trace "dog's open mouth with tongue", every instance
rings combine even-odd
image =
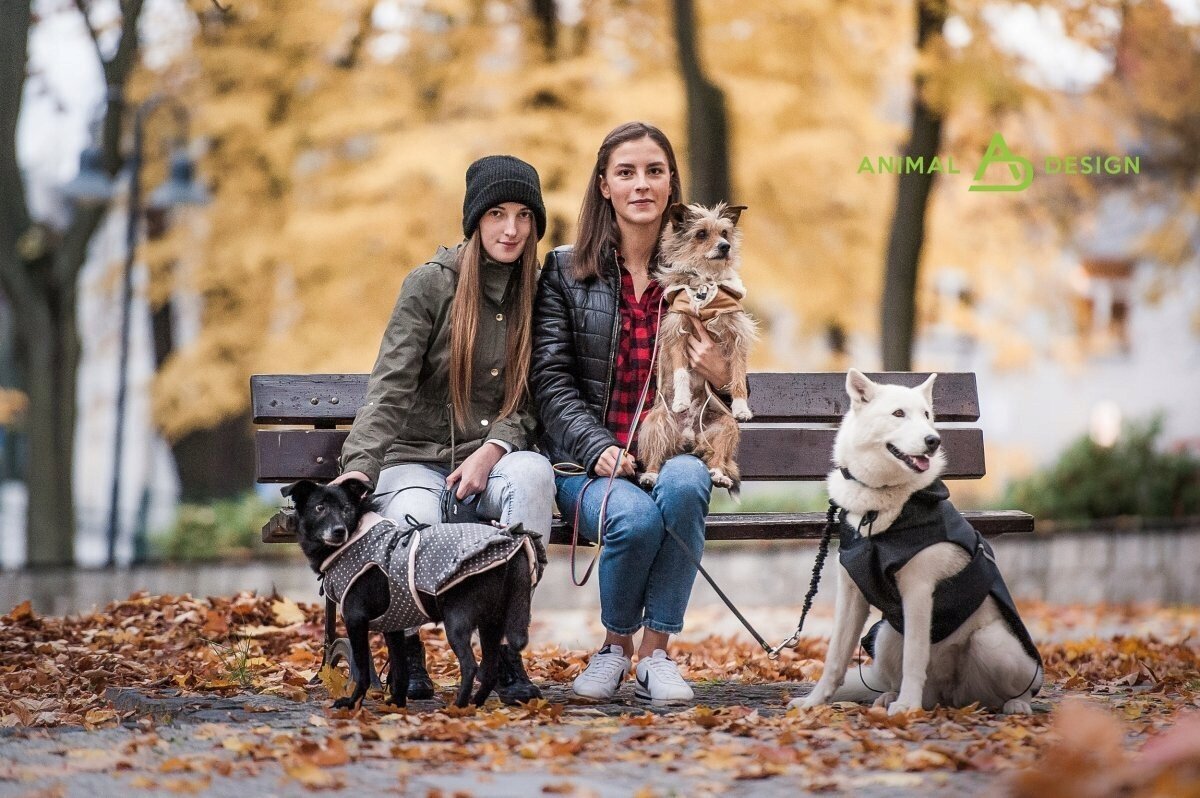
[[[887,449],[892,455],[903,462],[916,473],[923,473],[929,469],[930,465],[930,458],[925,455],[909,455],[904,453],[888,442]]]

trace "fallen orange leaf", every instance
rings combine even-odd
[[[283,768],[287,775],[309,788],[318,789],[337,789],[343,786],[344,782],[336,775],[319,767],[308,761],[294,759],[283,762]]]
[[[287,597],[279,601],[274,601],[271,606],[272,612],[277,623],[281,626],[289,626],[295,624],[306,622],[306,616],[302,609],[293,601]]]

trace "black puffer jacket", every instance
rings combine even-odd
[[[540,279],[533,317],[533,346],[529,382],[543,430],[542,447],[554,463],[574,463],[591,471],[602,452],[618,440],[604,425],[611,393],[619,322],[618,303],[620,280],[615,261],[606,257],[602,277],[585,282],[577,281],[570,270],[571,247],[563,246],[548,253]]]

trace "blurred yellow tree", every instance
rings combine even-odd
[[[191,0],[200,24],[192,49],[172,70],[186,86],[196,129],[211,141],[203,168],[216,185],[203,240],[181,227],[149,251],[155,302],[179,288],[168,264],[185,245],[194,248],[189,284],[204,300],[201,332],[165,363],[155,389],[157,420],[174,439],[245,409],[251,372],[369,371],[401,280],[441,244],[459,239],[463,174],[474,157],[504,151],[532,161],[541,172],[550,218],[549,246],[568,242],[595,150],[605,132],[627,119],[644,118],[668,131],[686,163],[684,100],[668,0],[606,0],[561,10],[559,29],[548,34],[544,2],[501,0],[345,0],[317,3],[233,0],[222,15],[206,0]],[[1119,147],[1118,129],[1138,130],[1136,111],[1098,90],[1069,96],[1026,80],[1020,59],[995,44],[984,4],[952,4],[954,21],[971,33],[966,44],[938,40],[916,54],[911,6],[874,0],[815,0],[801,4],[704,0],[696,4],[698,44],[708,78],[724,90],[730,125],[732,200],[746,205],[744,260],[751,307],[768,329],[753,363],[759,369],[812,370],[846,365],[821,342],[823,334],[875,334],[895,176],[855,174],[863,156],[894,155],[905,135],[914,69],[926,74],[929,100],[947,116],[943,152],[976,163],[991,132],[1001,130],[1026,153]],[[929,212],[918,305],[928,309],[936,270],[948,264],[966,273],[973,293],[996,298],[985,323],[969,311],[958,322],[984,340],[1022,347],[1020,313],[1056,301],[1046,287],[1068,230],[1053,210],[1065,190],[1053,180],[1005,197],[967,193],[968,168],[936,184]],[[1064,0],[1050,5],[1075,40],[1100,46],[1114,42],[1118,29],[1097,22],[1116,2],[1093,3],[1083,12]],[[1142,62],[1153,75],[1171,65],[1145,57]],[[1076,203],[1087,186],[1068,192]]]

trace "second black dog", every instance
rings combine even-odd
[[[478,674],[479,686],[472,701],[481,706],[496,685],[499,674],[501,641],[505,639],[515,653],[527,645],[534,567],[525,548],[514,554],[506,565],[468,576],[437,596],[421,593],[420,602],[432,616],[428,620],[444,623],[447,639],[458,660],[461,680],[455,704],[463,708],[471,699],[471,689]],[[355,534],[365,513],[379,510],[366,483],[352,479],[334,486],[322,485],[306,480],[284,487],[283,494],[292,498],[297,512],[300,545],[315,573],[322,574],[322,565]],[[371,671],[368,636],[371,622],[387,612],[391,601],[389,578],[378,568],[370,568],[352,583],[341,600],[342,613],[357,673],[361,675],[351,696],[334,701],[334,708],[357,708],[365,695]],[[409,676],[403,629],[384,631],[390,662],[388,674],[389,703],[404,707]],[[483,658],[477,664],[471,644],[472,633],[478,629]]]

